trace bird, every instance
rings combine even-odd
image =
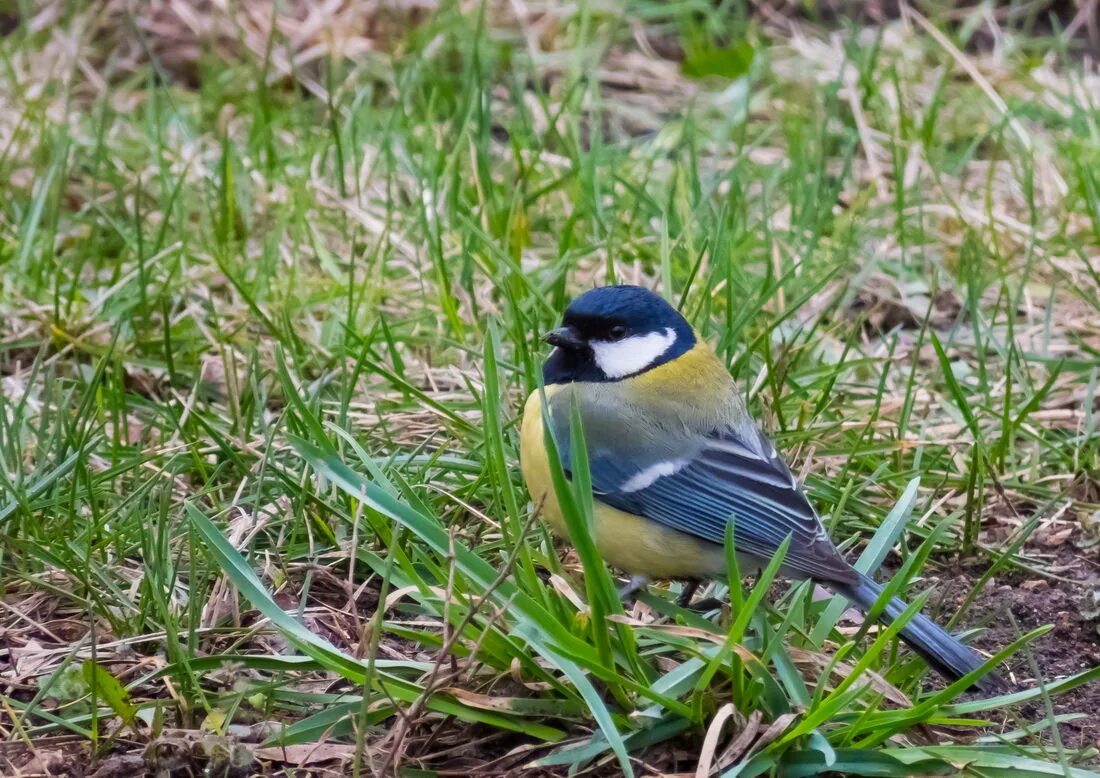
[[[871,610],[885,587],[845,561],[782,455],[751,417],[735,381],[717,355],[673,305],[654,292],[638,285],[609,285],[590,289],[571,300],[558,327],[544,337],[553,348],[543,366],[542,387],[534,390],[525,402],[520,431],[520,465],[532,502],[558,537],[570,538],[553,485],[544,432],[543,396],[551,434],[565,476],[572,479],[570,421],[575,407],[581,421],[593,496],[593,541],[603,560],[631,577],[619,594],[626,599],[655,579],[688,581],[684,591],[689,599],[701,581],[727,576],[726,533],[729,522],[741,572],[763,569],[789,537],[780,572],[788,577],[822,583],[865,612]],[[955,681],[980,667],[985,660],[925,615],[917,612],[900,631],[900,638],[944,677]],[[908,607],[896,596],[884,605],[880,618],[889,623]],[[974,684],[983,692],[1003,689],[1003,680],[989,672]]]

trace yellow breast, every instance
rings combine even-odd
[[[666,527],[645,518],[624,512],[596,501],[594,508],[596,546],[606,562],[632,575],[647,575],[655,578],[674,579],[709,577],[722,575],[725,569],[724,551],[721,547]],[[521,469],[534,505],[556,534],[568,540],[568,532],[552,485],[548,455],[544,445],[540,394],[537,390],[530,395],[525,405],[521,429]],[[546,388],[547,400],[562,389],[561,385]]]

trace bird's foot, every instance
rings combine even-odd
[[[714,610],[720,609],[724,604],[722,600],[712,597],[707,597],[699,600],[684,607],[696,613],[703,613]]]
[[[630,578],[627,584],[622,587],[618,590],[618,594],[621,600],[626,601],[630,599],[639,591],[645,588],[649,582],[649,577],[638,575]]]
[[[704,598],[693,603],[692,598],[696,594],[702,583],[699,581],[688,581],[677,598],[676,603],[679,607],[700,613],[722,608],[723,602],[717,598],[711,597]]]
[[[679,595],[676,600],[676,604],[682,608],[690,608],[691,601],[701,585],[699,581],[688,581]]]

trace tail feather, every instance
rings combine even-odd
[[[901,639],[940,673],[951,680],[957,680],[981,666],[984,660],[975,652],[923,614],[917,612],[900,631]],[[836,590],[865,612],[870,610],[883,591],[884,586],[861,574],[856,583],[835,586]],[[888,624],[900,616],[907,607],[906,603],[895,597],[885,606],[880,619]],[[976,686],[983,691],[992,692],[1003,689],[1006,685],[995,673],[988,673],[976,682]]]

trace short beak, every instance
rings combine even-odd
[[[544,340],[554,346],[567,349],[579,349],[583,347],[585,343],[579,332],[575,328],[568,326],[563,326],[548,333],[544,336]]]

